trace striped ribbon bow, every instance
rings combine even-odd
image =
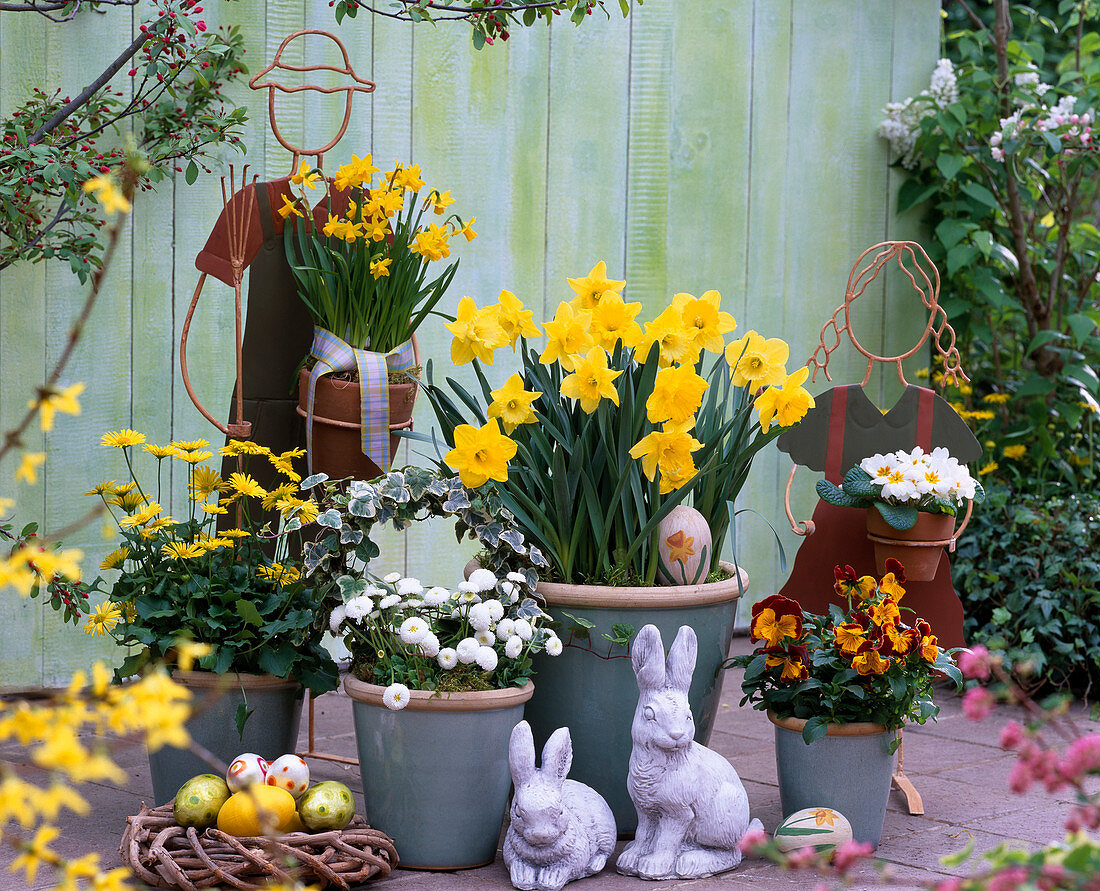
[[[317,361],[310,374],[306,412],[307,458],[309,473],[313,474],[312,459],[312,438],[316,381],[323,375],[343,371],[358,371],[361,396],[361,450],[385,473],[390,468],[388,371],[406,371],[415,365],[414,349],[411,340],[384,354],[363,349],[356,349],[330,331],[316,327],[310,354]]]

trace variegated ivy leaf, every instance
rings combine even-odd
[[[335,509],[329,509],[317,517],[317,523],[322,526],[339,530],[341,529],[342,523],[340,513]]]
[[[375,517],[377,509],[373,493],[369,496],[363,495],[355,498],[348,503],[348,511],[350,515],[367,518]]]
[[[312,574],[329,554],[331,552],[324,542],[307,542],[304,547],[303,554],[303,560],[306,576]]]
[[[356,578],[346,575],[337,578],[336,582],[342,598],[346,601],[361,594],[365,593],[369,583],[363,578]]]
[[[475,532],[479,540],[488,544],[493,547],[497,546],[502,528],[501,524],[495,522],[486,524],[479,525],[475,528]]]
[[[539,617],[544,614],[537,602],[532,599],[528,598],[522,601],[517,608],[517,615],[523,618],[531,619]]]
[[[507,544],[518,554],[522,555],[524,552],[524,540],[522,535],[518,530],[511,529],[500,532],[499,540]]]
[[[537,566],[545,568],[549,567],[549,563],[536,546],[530,545],[528,552],[528,557],[531,563]]]
[[[307,490],[315,486],[328,480],[327,474],[323,473],[317,473],[309,476],[300,483],[300,490]]]
[[[296,516],[285,523],[284,530],[288,532],[295,531],[301,528],[302,524],[300,520]]]
[[[363,532],[345,523],[341,528],[341,536],[340,538],[341,544],[359,544],[363,538]]]

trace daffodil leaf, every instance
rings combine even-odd
[[[245,702],[238,703],[235,713],[235,725],[239,737],[243,742],[243,734],[246,723],[248,719],[255,710],[248,708]]]

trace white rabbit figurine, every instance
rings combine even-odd
[[[750,821],[747,795],[736,771],[723,756],[693,741],[695,726],[687,697],[697,657],[697,638],[691,626],[681,626],[666,660],[659,629],[650,624],[640,630],[632,646],[632,661],[640,693],[632,725],[633,747],[629,763],[627,787],[638,814],[636,838],[625,847],[615,864],[620,873],[649,879],[700,878],[736,868],[742,859],[739,842],[750,829],[762,829],[759,819]]]
[[[541,769],[536,769],[534,741],[530,725],[524,720],[514,728],[510,739],[509,760],[515,791],[510,813],[511,821],[505,837],[503,856],[514,887],[526,891],[558,891],[568,882],[598,873],[602,870],[616,843],[616,825],[612,811],[604,799],[588,785],[566,778],[572,762],[572,746],[568,728],[560,728],[551,735],[544,748]]]

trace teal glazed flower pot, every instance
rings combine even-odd
[[[185,725],[192,739],[228,765],[240,754],[252,752],[269,761],[295,751],[305,690],[299,683],[270,676],[242,673],[217,674],[198,671],[174,671],[171,678],[192,692],[192,716]],[[195,775],[218,772],[215,768],[188,750],[165,746],[148,754],[155,802],[158,806],[172,801],[181,784]],[[243,702],[252,712],[245,724],[243,738],[237,731],[235,718],[238,705]]]
[[[511,785],[508,751],[510,733],[523,718],[524,708],[535,687],[530,681],[525,687],[465,693],[438,694],[413,690],[404,709],[393,711],[381,703],[385,688],[347,676],[343,686],[353,701],[353,711],[367,823],[392,837],[403,868],[443,870],[474,868],[494,861]]]
[[[537,591],[545,598],[549,614],[562,625],[558,632],[566,646],[557,658],[539,654],[534,661],[537,687],[525,714],[532,727],[538,750],[558,727],[570,728],[574,754],[570,778],[594,787],[606,800],[614,813],[619,834],[628,837],[637,828],[637,814],[626,785],[629,758],[632,749],[631,726],[638,696],[637,684],[628,652],[622,647],[612,647],[601,635],[611,632],[613,624],[632,624],[635,633],[648,623],[657,626],[664,640],[672,641],[681,625],[691,625],[698,636],[699,650],[689,698],[696,725],[696,741],[707,744],[718,708],[721,686],[718,667],[727,656],[734,627],[737,599],[748,586],[748,575],[725,562],[721,566],[733,574],[729,579],[708,584],[638,588],[620,588],[539,583]],[[566,613],[593,623],[588,641],[570,640],[570,629],[575,623]]]
[[[877,847],[881,838],[894,768],[895,755],[890,748],[897,734],[880,725],[865,723],[828,726],[827,735],[807,745],[801,734],[806,720],[793,718],[779,718],[769,711],[767,716],[775,726],[775,745],[779,786],[783,818],[805,808],[829,807],[843,814],[851,824],[854,841],[868,842]]]

